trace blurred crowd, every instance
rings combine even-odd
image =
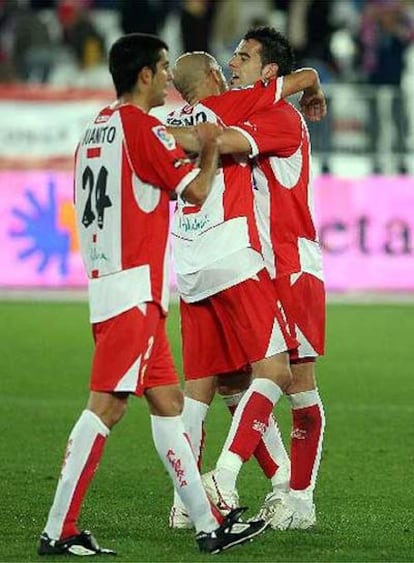
[[[56,67],[72,63],[80,73],[105,64],[109,43],[119,34],[137,31],[155,33],[170,41],[176,54],[186,51],[203,50],[210,52],[225,64],[245,30],[251,25],[271,24],[283,31],[289,38],[296,52],[298,66],[311,65],[317,67],[324,83],[331,81],[359,81],[374,84],[401,84],[405,52],[414,39],[414,0],[256,0],[252,3],[248,0],[0,0],[0,81],[64,82],[65,78],[56,73]],[[93,87],[95,77],[92,72],[87,85]],[[71,76],[67,83],[74,84]]]
[[[158,34],[166,40],[171,48],[171,59],[186,51],[203,50],[212,53],[224,67],[240,38],[249,27],[266,24],[274,26],[286,34],[295,50],[298,66],[312,66],[317,68],[324,85],[341,83],[371,86],[385,85],[392,86],[394,92],[392,110],[397,126],[396,143],[403,143],[406,136],[402,129],[406,123],[402,92],[405,76],[413,74],[408,67],[414,59],[414,0],[130,0],[0,0],[0,82],[46,83],[58,86],[73,86],[95,88],[112,86],[105,62],[109,46],[120,34],[138,31]],[[320,150],[329,154],[330,122],[326,120]],[[377,109],[372,109],[370,116],[373,142],[377,136]],[[402,152],[406,149],[401,145],[397,149]]]

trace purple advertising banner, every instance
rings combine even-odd
[[[16,287],[20,288],[39,287],[55,288],[62,287],[85,287],[86,281],[82,261],[80,256],[72,202],[73,198],[73,177],[70,172],[62,171],[0,171],[1,200],[0,207],[0,242],[2,267],[0,271],[0,287]]]
[[[355,179],[321,176],[315,182],[315,209],[317,226],[323,251],[326,283],[329,290],[352,291],[414,290],[414,179],[410,177],[385,177],[377,176]]]
[[[343,291],[369,291],[414,290],[414,180],[409,177],[369,177],[361,179],[344,179],[325,176],[317,178],[314,183],[314,201],[317,225],[323,250],[325,273],[328,290]],[[65,171],[39,171],[0,171],[1,200],[0,205],[0,245],[1,253],[0,288],[70,288],[85,287],[86,281],[80,256],[72,203],[72,173]]]

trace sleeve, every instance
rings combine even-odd
[[[235,124],[239,121],[246,119],[251,115],[271,108],[277,102],[281,99],[281,94],[283,83],[283,77],[271,80],[265,84],[260,80],[250,87],[232,90],[216,96],[211,96],[203,100],[202,104],[210,108],[220,117],[224,124],[229,125]]]
[[[144,127],[139,127],[134,130],[130,127],[126,136],[130,161],[135,172],[143,181],[169,192],[175,191],[179,196],[191,181],[198,175],[200,169],[194,166],[181,147],[176,142],[174,138],[162,123],[152,116],[148,116]]]
[[[276,104],[270,111],[260,112],[237,124],[233,128],[237,130],[247,138],[251,146],[251,156],[252,158],[260,154],[270,154],[281,157],[289,157],[298,149],[302,142],[303,131],[301,118],[296,111],[288,104],[282,101],[280,104]]]

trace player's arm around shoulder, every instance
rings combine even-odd
[[[251,144],[248,138],[235,127],[226,127],[222,132],[220,136],[219,148],[220,154],[231,154],[250,155],[252,148]]]
[[[202,205],[206,199],[210,191],[217,171],[219,152],[219,136],[222,129],[211,123],[204,123],[197,126],[197,136],[199,140],[200,146],[199,168],[200,172],[187,186],[181,195],[183,199],[194,205]]]
[[[284,76],[283,77],[283,84],[281,90],[281,97],[285,98],[303,91],[310,89],[320,88],[320,84],[318,72],[312,68],[302,68]]]
[[[320,83],[318,72],[312,68],[302,68],[288,75],[284,76],[281,97],[285,98],[299,92],[303,92],[299,102],[302,112],[306,118],[312,121],[318,121],[324,118],[327,112],[327,105],[325,96]]]
[[[316,70],[312,68],[303,68],[280,78],[282,85],[280,91],[280,96],[276,102],[277,105],[281,100],[299,92],[303,92],[300,102],[301,108],[305,117],[313,121],[317,121],[325,117],[327,109],[326,106],[326,100],[319,81],[319,76]],[[255,143],[245,130],[233,126],[225,128],[220,138],[220,154],[239,154],[247,156],[253,154],[255,147]],[[249,126],[249,119],[245,123]],[[254,125],[251,130],[255,130]]]

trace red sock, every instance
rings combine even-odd
[[[82,505],[83,500],[92,479],[98,467],[103,451],[105,445],[106,437],[100,434],[96,438],[92,447],[90,453],[76,486],[63,526],[61,536],[63,538],[78,534],[77,523]]]
[[[315,484],[317,472],[319,467],[322,444],[324,421],[324,416],[321,404],[314,404],[308,407],[292,409],[293,427],[291,438],[291,488],[295,490],[303,490],[310,486]]]
[[[103,423],[99,417],[89,410],[84,410],[73,428],[69,438],[59,481],[52,506],[49,513],[48,520],[44,531],[53,539],[59,539],[78,534],[77,521],[85,494],[96,471],[103,453],[104,447],[109,430]]]
[[[266,441],[263,436],[257,446],[253,454],[266,477],[270,480],[276,473],[280,466],[277,461],[279,458],[282,465],[290,464],[276,421],[271,413],[268,423],[268,428],[273,430]],[[237,393],[239,394],[228,396],[222,396],[232,417],[237,407],[244,393]],[[273,424],[274,428],[271,428]]]
[[[241,458],[246,461],[252,456],[268,427],[269,419],[275,403],[281,395],[281,390],[276,384],[269,380],[260,378],[254,380],[236,409],[232,425],[229,444],[229,451],[235,453]]]

